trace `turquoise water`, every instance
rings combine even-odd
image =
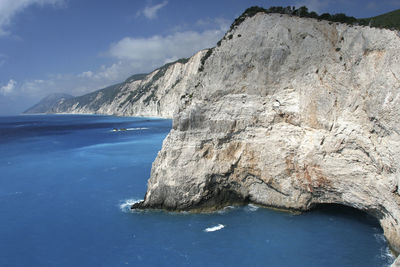
[[[101,116],[44,115],[30,116],[0,117],[0,266],[327,266],[386,266],[393,262],[381,229],[374,219],[365,214],[346,209],[326,208],[300,215],[296,215],[259,208],[255,206],[231,207],[219,212],[208,214],[196,214],[153,212],[129,212],[129,204],[143,198],[152,163],[161,147],[163,140],[171,128],[171,120]],[[113,132],[113,128],[125,128],[128,130]]]

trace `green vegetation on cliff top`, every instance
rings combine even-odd
[[[372,27],[387,28],[393,29],[400,30],[400,9],[399,9],[381,15],[369,18],[358,19],[359,23],[362,25],[371,25]]]
[[[273,6],[267,9],[260,7],[256,6],[252,6],[244,11],[232,24],[230,30],[241,24],[247,17],[252,17],[258,13],[273,13],[284,14],[301,17],[312,18],[334,22],[338,22],[353,25],[360,25],[381,28],[386,28],[394,30],[400,30],[400,9],[380,15],[375,17],[358,19],[354,17],[345,15],[344,13],[338,13],[334,14],[324,13],[320,15],[313,11],[309,12],[307,6],[302,6],[296,9],[293,5],[293,7],[289,6],[285,7],[279,6]]]
[[[232,39],[230,32],[248,18],[252,17],[258,13],[275,13],[316,19],[344,23],[351,25],[360,25],[381,28],[386,28],[400,31],[400,9],[377,16],[369,18],[356,19],[355,17],[348,16],[342,13],[333,14],[325,13],[319,15],[315,12],[309,12],[307,7],[304,6],[297,8],[289,6],[285,7],[279,6],[273,6],[267,9],[256,6],[252,6],[244,11],[239,17],[235,19],[226,35],[216,44],[220,46],[222,40]],[[94,92],[78,97],[66,99],[61,105],[68,106],[78,103],[78,106],[82,107],[87,105],[95,109],[99,108],[104,103],[111,103],[116,96],[125,84],[139,80],[143,80],[148,74],[134,74],[122,83],[116,84]],[[165,73],[167,68],[171,65],[178,62],[184,64],[190,59],[184,58],[174,62],[168,63],[158,69],[159,71],[151,81],[142,85],[126,99],[131,103],[136,101],[151,89],[152,93],[146,99],[145,103],[154,98],[154,91],[158,88],[153,88],[154,82]],[[214,48],[210,48],[205,54],[201,60],[199,71],[203,71],[205,62],[212,54]]]
[[[217,42],[217,46],[221,45],[222,40],[231,39],[233,37],[230,32],[248,18],[254,16],[258,13],[274,14],[284,14],[288,15],[329,21],[337,23],[343,23],[351,25],[359,25],[380,28],[385,28],[393,30],[400,30],[400,9],[380,15],[375,17],[358,19],[354,17],[341,13],[332,14],[326,13],[319,15],[313,11],[309,12],[307,6],[302,6],[297,8],[289,6],[285,7],[279,6],[273,6],[267,9],[257,6],[253,6],[248,8],[231,24],[230,29],[221,40]],[[214,48],[210,48],[202,58],[199,68],[200,73],[204,70],[204,65],[207,59],[212,55]]]

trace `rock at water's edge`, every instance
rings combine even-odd
[[[357,208],[375,215],[380,222],[386,237],[395,251],[400,252],[400,36],[394,31],[364,27],[351,27],[346,25],[276,14],[259,14],[250,18],[228,33],[234,37],[224,39],[219,47],[214,48],[199,72],[192,75],[179,104],[178,112],[174,119],[173,128],[166,139],[153,165],[144,202],[136,206],[142,208],[159,208],[173,210],[207,209],[233,202],[248,201],[272,207],[301,210],[307,210],[319,203],[337,203]]]

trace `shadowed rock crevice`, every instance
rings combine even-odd
[[[318,204],[313,206],[309,211],[312,212],[316,211],[326,215],[333,216],[348,218],[352,220],[356,220],[361,222],[361,223],[370,225],[374,227],[380,227],[379,221],[375,215],[377,215],[369,211],[365,211],[349,206],[341,204],[335,203],[324,203]]]

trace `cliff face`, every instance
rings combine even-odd
[[[284,15],[258,13],[232,29],[216,48],[198,53],[188,60],[168,64],[147,75],[136,75],[119,84],[79,97],[59,101],[45,112],[54,113],[94,113],[135,116],[153,116],[170,118],[175,114],[173,127],[153,165],[145,199],[133,208],[158,208],[174,210],[216,209],[228,204],[253,202],[262,205],[287,209],[308,210],[320,203],[337,203],[367,211],[378,218],[393,249],[400,253],[400,38],[398,32],[366,27],[357,27]]]
[[[181,95],[185,92],[186,88],[191,87],[192,78],[198,71],[200,60],[205,51],[201,51],[189,59],[184,59],[171,63],[165,65],[149,74],[145,74],[133,75],[124,82],[82,96],[65,99],[61,101],[57,99],[45,108],[40,110],[40,113],[58,113],[81,114],[102,114],[126,116],[137,116],[156,117],[171,118],[177,110]],[[24,113],[38,113],[35,105]]]
[[[252,202],[266,206],[300,210],[307,210],[320,203],[336,203],[350,206],[372,213],[378,218],[393,249],[400,252],[400,36],[393,31],[363,27],[351,27],[346,25],[274,14],[258,14],[233,29],[205,61],[201,71],[191,77],[186,84],[186,91],[180,91],[179,113],[174,117],[173,128],[154,162],[144,202],[137,204],[133,208],[159,208],[176,210],[211,209],[234,203]]]

